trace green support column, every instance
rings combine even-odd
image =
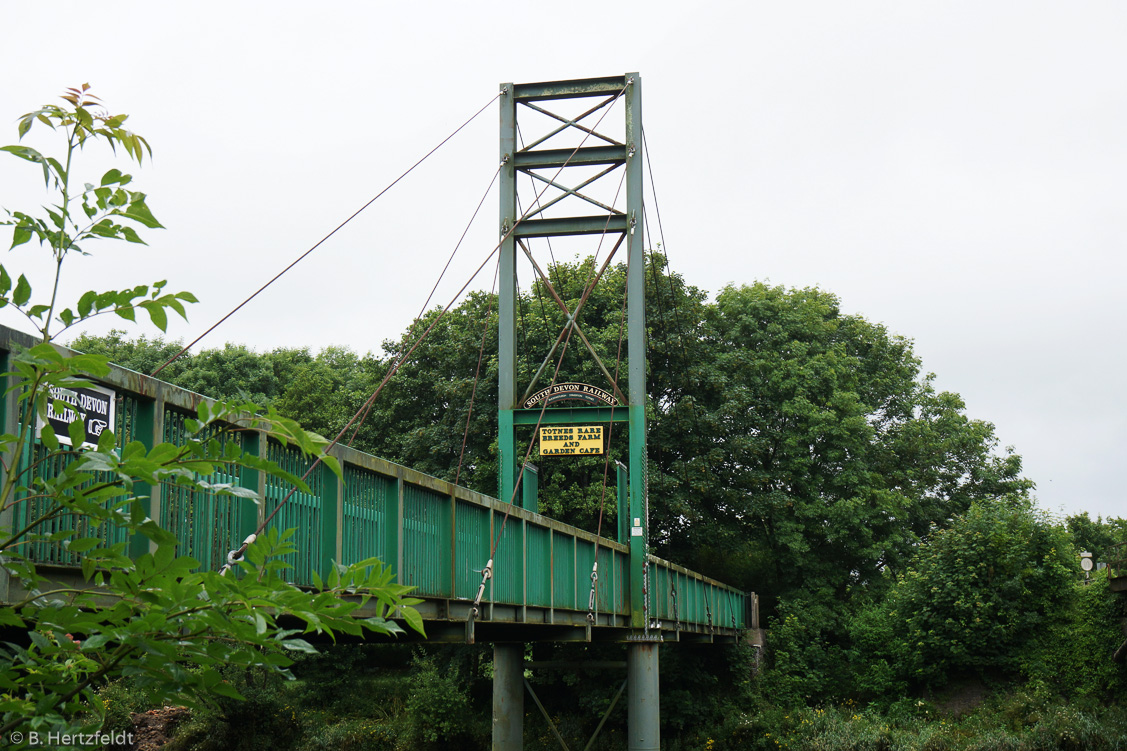
[[[319,572],[323,579],[327,581],[333,562],[337,557],[338,527],[338,504],[339,498],[337,477],[329,467],[322,463],[318,468],[321,474],[321,485],[322,489],[320,514],[322,555],[319,564]]]
[[[514,166],[517,140],[514,89],[513,83],[501,84],[500,147],[500,254],[498,311],[499,319],[498,355],[499,359],[498,403],[499,413],[499,499],[507,503],[513,501],[518,467],[516,440],[512,411],[516,406],[516,246],[511,230],[517,220],[516,181]]]
[[[644,565],[647,552],[648,528],[646,433],[645,407],[646,393],[645,288],[644,228],[642,182],[643,176],[641,118],[641,82],[638,73],[627,73],[626,78],[626,139],[627,232],[628,268],[627,284],[629,377],[628,386],[630,439],[629,444],[630,492],[630,578],[631,626],[642,629],[645,625]]]
[[[139,400],[132,439],[141,441],[147,450],[151,450],[161,439],[156,433],[158,421],[156,400]],[[160,487],[154,487],[150,484],[137,482],[134,486],[134,494],[144,497],[139,501],[147,518],[159,519],[159,511],[155,507],[153,496],[160,492]],[[134,559],[150,551],[149,539],[143,535],[135,533],[131,537],[129,543],[129,555]],[[118,436],[119,446],[123,445],[122,436]]]
[[[538,504],[538,488],[539,484],[538,479],[539,470],[536,465],[529,463],[525,463],[522,475],[521,488],[522,507],[527,510],[538,513],[539,509]]]
[[[496,643],[494,647],[493,686],[492,747],[493,751],[523,751],[524,645],[520,643]]]
[[[391,566],[397,577],[400,571],[399,556],[399,531],[401,515],[401,495],[402,479],[397,477],[388,492],[384,494],[382,510],[382,525],[381,529],[383,554],[382,563]]]
[[[259,522],[259,507],[253,499],[246,498],[238,500],[238,544],[242,542],[249,535],[256,532]],[[261,497],[263,490],[261,472],[244,466],[240,472],[240,487],[252,490]],[[248,431],[243,434],[243,451],[253,456],[262,456],[264,452],[261,435],[256,431]]]

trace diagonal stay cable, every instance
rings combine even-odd
[[[498,167],[458,241],[430,293],[417,314],[416,320],[421,318],[434,295],[445,274],[462,244],[497,179],[504,165],[502,162]]]
[[[408,339],[411,333],[424,314],[440,283],[465,239],[498,177],[504,165],[504,161],[499,165],[454,248],[426,300],[421,307],[414,321],[408,329],[407,335]],[[371,404],[361,417],[347,445],[352,446],[360,430],[367,418]]]
[[[378,397],[384,387],[442,319],[500,248],[499,243],[488,255],[440,313],[414,342],[410,348],[388,371],[378,386],[354,415],[314,460],[300,479],[304,482],[323,459],[341,440],[348,431],[372,405]],[[228,555],[227,562],[221,569],[220,573],[224,573],[241,560],[247,548],[256,539],[291,498],[298,489],[296,484],[258,526],[255,533],[247,537],[238,549],[231,551]]]
[[[684,324],[680,315],[681,307],[677,300],[674,288],[667,244],[665,239],[660,216],[660,207],[656,191],[656,185],[653,177],[652,162],[645,132],[643,127],[642,136],[645,159],[650,179],[650,185],[653,196],[659,235],[661,239],[662,255],[665,261],[666,277],[669,289],[669,300],[672,311],[673,325],[676,331],[685,367],[681,372],[683,387],[688,386],[690,360],[685,343]],[[697,414],[695,400],[688,400],[694,415]],[[660,294],[656,295],[659,310],[661,309]],[[649,235],[648,217],[644,217],[646,224],[646,231]],[[659,292],[655,279],[655,293]]]
[[[614,432],[614,416],[615,404],[610,405],[610,416],[601,491],[592,569],[590,577],[591,585],[589,596],[587,619],[590,624],[594,626],[598,581],[599,543],[601,539],[601,532],[605,506],[606,491],[609,475],[610,453]],[[617,381],[621,363],[622,346],[624,333],[628,298],[624,292],[621,310],[615,372],[612,384],[617,392],[618,388]]]
[[[498,532],[495,539],[491,533],[491,540],[489,558],[482,572],[482,580],[470,611],[470,622],[476,619],[487,582],[492,578],[495,555],[503,536],[504,530],[513,507],[523,479],[523,470],[517,478]],[[577,304],[571,320],[575,320],[615,254],[612,251],[597,274],[593,276]],[[560,369],[566,356],[567,350],[574,328],[569,322],[561,332],[563,339],[563,346],[553,374],[549,388],[553,387],[557,381]],[[545,415],[548,399],[542,400],[538,417],[521,464],[522,468],[527,464]],[[608,215],[606,224],[600,237],[599,248],[605,238],[611,217]]]
[[[485,343],[488,331],[499,273],[500,264],[499,260],[494,275],[493,286],[490,291],[489,302],[483,325],[483,330],[479,354],[467,415],[465,427],[454,484],[458,485],[467,443],[478,382],[479,382],[481,366],[483,360]]]
[[[237,312],[300,262],[381,197],[473,121],[504,93],[499,92],[469,118],[398,177],[341,223],[248,297],[199,336],[154,370],[150,375],[154,377]]]

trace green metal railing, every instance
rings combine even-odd
[[[429,617],[457,620],[476,594],[495,541],[494,568],[483,601],[499,618],[540,623],[583,623],[588,610],[592,565],[598,549],[597,625],[630,625],[630,549],[624,545],[346,447],[333,449],[343,468],[343,480],[322,466],[307,479],[312,493],[294,492],[272,523],[280,529],[293,528],[296,553],[287,556],[294,584],[310,585],[314,571],[325,577],[333,560],[348,564],[375,556],[391,565],[400,582],[416,587],[414,594],[436,604]],[[254,471],[226,465],[206,479],[235,484],[257,491],[263,499],[260,507],[251,500],[198,491],[170,483],[154,490],[139,488],[147,513],[180,540],[180,553],[192,556],[213,571],[293,489],[288,484]],[[667,627],[738,630],[749,627],[749,595],[671,563],[649,556],[648,618]],[[127,441],[182,443],[186,437],[184,421],[205,397],[127,370],[116,368],[101,383],[118,394],[115,430],[120,445]],[[299,477],[308,469],[311,460],[250,430],[237,437],[245,451],[266,456]],[[35,562],[74,568],[80,561],[56,543],[37,543],[27,552]],[[149,543],[143,538],[130,540],[118,526],[104,525],[81,533],[101,535],[105,543],[129,542],[132,554],[143,553]],[[7,523],[18,526],[43,510],[44,498],[19,503]],[[0,358],[6,358],[14,343],[29,344],[24,336],[0,326]],[[15,396],[9,395],[0,404],[5,431],[12,432],[17,418]],[[60,471],[65,459],[55,458],[37,465],[35,471],[46,478]],[[66,529],[73,516],[52,520],[43,531]],[[26,461],[42,459],[43,448],[35,444]]]
[[[162,483],[159,492],[159,522],[163,528],[173,533],[180,541],[179,554],[195,557],[205,568],[216,570],[225,562],[225,552],[237,546],[241,542],[239,523],[239,502],[235,498],[173,483]],[[181,446],[188,436],[184,421],[190,416],[175,409],[164,409],[162,440]],[[232,465],[226,465],[204,479],[209,482],[238,484],[240,477],[239,467]],[[241,434],[227,435],[224,440],[242,444]]]

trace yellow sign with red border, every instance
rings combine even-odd
[[[603,455],[604,451],[603,426],[553,426],[540,428],[539,453],[540,457],[549,456]]]

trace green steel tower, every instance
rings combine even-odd
[[[628,425],[628,502],[626,531],[630,549],[630,583],[631,625],[638,630],[646,628],[646,569],[648,525],[646,446],[646,371],[641,78],[636,72],[624,76],[501,86],[500,145],[501,169],[499,307],[499,403],[500,499],[536,509],[534,482],[529,478],[520,492],[526,446],[517,444],[518,426],[608,425],[612,421]],[[570,311],[557,296],[566,318],[562,331],[530,383],[517,382],[517,253],[526,257],[543,285],[552,293],[551,283],[530,247],[532,238],[584,238],[609,249],[607,261],[624,245],[628,267],[626,291],[628,379],[623,393],[582,331],[582,300]],[[585,347],[608,382],[604,401],[593,406],[547,406],[548,397],[536,402],[536,389],[556,383],[552,375],[561,340]],[[518,200],[518,178],[535,189],[524,201]],[[525,122],[547,126],[545,132],[519,127]]]

